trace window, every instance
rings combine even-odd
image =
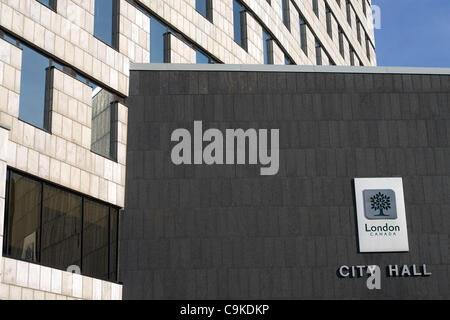
[[[110,1],[106,1],[96,0],[95,3],[94,28],[94,36],[98,39],[112,47],[115,48],[117,47],[117,42],[116,38],[118,34],[117,29],[118,23],[116,22],[117,2],[116,0]]]
[[[271,5],[271,0],[266,0],[269,5]]]
[[[193,43],[180,32],[170,26],[163,20],[149,12],[146,8],[138,4],[137,1],[128,1],[138,10],[148,17],[150,21],[150,63],[170,63],[170,51],[168,37],[172,34],[180,39],[196,51],[196,57],[197,63],[221,63],[215,58],[205,55],[202,49]],[[209,7],[212,11],[212,0],[203,1],[206,5],[206,13]],[[205,6],[199,2],[195,4],[198,5],[199,12],[205,12],[204,8]],[[210,4],[207,2],[210,1]]]
[[[361,32],[362,24],[361,26],[361,22],[358,17],[357,20],[356,26],[357,30],[357,38],[360,44],[362,41]]]
[[[264,64],[273,64],[273,50],[270,36],[265,28],[262,28],[263,49],[264,57]]]
[[[86,200],[84,203],[84,213],[85,211],[83,230],[83,252],[82,269],[89,274],[95,275],[94,277],[103,279],[108,278],[108,247],[109,241],[108,237],[109,227],[109,208],[97,202]]]
[[[284,64],[287,65],[294,65],[294,63],[285,53],[284,58]]]
[[[318,0],[310,0],[312,1],[311,5],[312,3],[312,8],[317,17],[319,17],[319,11],[318,4]]]
[[[339,50],[342,57],[345,58],[344,45],[344,37],[345,37],[343,29],[339,26],[339,32],[338,30],[339,38]]]
[[[119,210],[116,208],[110,207],[109,219],[109,274],[108,279],[114,280],[118,279],[117,269],[118,261],[118,252],[119,230]]]
[[[159,20],[152,16],[150,16],[150,63],[168,63],[168,55],[166,54],[167,48],[166,39],[166,35],[170,31],[167,25],[163,24]]]
[[[213,21],[212,12],[213,14],[212,7],[212,0],[196,0],[196,8],[197,12],[198,12],[211,22]]]
[[[88,84],[92,87],[92,122],[91,145],[91,151],[102,156],[115,161],[117,157],[117,125],[116,121],[117,109],[117,100],[114,94],[102,88],[91,83]]]
[[[367,16],[367,3],[366,1],[368,0],[362,0],[363,10],[364,16]]]
[[[38,182],[27,178],[21,175],[7,172],[7,200],[8,204],[7,211],[7,222],[5,230],[5,236],[6,243],[4,255],[31,262],[39,262],[39,251],[41,234],[40,221],[42,185]]]
[[[299,20],[300,30],[300,34],[299,38],[300,46],[304,53],[307,54],[307,33],[306,35],[307,30],[307,28],[306,30],[307,25],[302,17],[300,17]]]
[[[351,12],[351,8],[352,10],[351,4],[349,0],[347,0],[346,5],[346,9],[347,21],[350,26],[352,25]]]
[[[118,96],[99,85],[82,76],[69,67],[53,62],[54,66],[61,71],[70,75],[80,81],[84,84],[90,86],[92,91],[91,98],[92,113],[91,150],[93,152],[109,159],[115,161],[117,157],[117,125],[116,121],[117,115],[117,102],[120,100]]]
[[[5,221],[6,227],[4,255],[12,258],[31,262],[66,271],[69,266],[79,266],[83,275],[111,281],[117,281],[118,218],[118,209],[45,182],[9,169],[7,175],[7,201]]]
[[[355,66],[355,55],[356,55],[354,50],[353,47],[350,47],[350,64],[351,66]]]
[[[198,49],[196,49],[196,63],[199,64],[213,64],[217,63],[215,59],[207,55]]]
[[[51,60],[45,56],[25,45],[21,44],[22,52],[22,63],[19,108],[19,119],[20,119],[32,125],[45,130],[49,130],[50,104],[51,87],[53,82],[51,75]]]
[[[244,8],[237,0],[233,0],[233,14],[234,36],[234,41],[240,45],[240,46],[246,50],[247,50],[246,37],[246,19],[245,15],[246,13]]]
[[[82,212],[82,198],[77,195],[49,185],[43,184],[43,191],[42,222],[42,243],[40,247],[41,256],[40,263],[46,266],[50,266],[57,269],[66,270],[68,266],[74,265],[81,266],[81,238]]]
[[[37,0],[37,1],[51,9],[55,11],[56,11],[57,6],[56,5],[56,0]]]
[[[315,43],[316,57],[316,65],[322,65],[322,48],[319,42],[316,39]]]
[[[367,57],[370,62],[371,59],[371,43],[369,37],[366,36],[366,51]]]
[[[21,83],[19,105],[19,119],[44,130],[50,130],[51,105],[53,81],[53,69],[55,68],[77,79],[92,88],[92,137],[91,151],[113,160],[116,159],[117,126],[115,122],[117,111],[117,102],[120,98],[108,90],[83,77],[70,67],[59,63],[30,48],[4,33],[1,36],[9,42],[18,44],[22,49],[22,60]]]
[[[329,56],[328,58],[329,62],[329,66],[336,66],[336,64]]]
[[[289,31],[290,29],[290,0],[281,0],[282,8],[282,15],[283,23]]]
[[[331,10],[327,4],[326,9],[326,20],[327,32],[329,36],[332,40],[333,37],[332,22],[332,15]]]

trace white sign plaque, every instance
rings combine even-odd
[[[409,250],[404,195],[402,178],[354,178],[359,245],[359,251],[363,253],[370,252],[408,252]]]

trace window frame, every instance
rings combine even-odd
[[[67,272],[67,270],[63,270],[47,265],[41,264],[42,228],[42,218],[44,205],[43,202],[43,192],[45,184],[56,189],[73,194],[80,197],[82,206],[80,235],[81,239],[80,252],[80,275],[105,281],[115,283],[120,283],[119,278],[120,232],[121,218],[121,208],[101,200],[65,187],[52,182],[32,175],[26,172],[8,166],[6,171],[7,179],[5,199],[4,227],[3,240],[3,248],[1,254],[5,257],[24,262]],[[9,241],[10,211],[11,193],[10,189],[11,185],[11,173],[20,175],[24,177],[40,184],[41,193],[39,227],[39,238],[36,242],[36,253],[37,261],[31,261],[10,255],[7,252]],[[93,201],[108,208],[108,259],[107,263],[108,267],[107,273],[108,275],[107,279],[103,278],[95,278],[95,276],[83,273],[82,267],[83,265],[83,235],[85,211],[85,200]],[[111,269],[110,271],[111,261],[111,215],[113,210],[117,210],[117,223],[115,227],[116,237],[115,259],[114,263],[116,267],[115,279],[110,279]]]

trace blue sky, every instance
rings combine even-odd
[[[372,5],[378,5],[381,9],[381,30],[375,30],[375,36],[377,56],[377,62],[379,66],[401,66],[424,67],[450,67],[450,0],[372,0]]]

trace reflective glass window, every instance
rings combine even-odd
[[[80,259],[81,257],[81,237],[82,215],[82,198],[77,195],[49,185],[44,185],[43,192],[42,231],[41,256],[41,264],[64,270],[73,265],[81,267]]]
[[[39,261],[39,254],[41,199],[42,187],[40,183],[17,173],[10,173],[8,180],[9,184],[8,189],[8,214],[7,243],[6,254],[17,259],[33,262]]]
[[[19,107],[19,119],[31,124],[32,125],[42,129],[48,129],[48,123],[46,120],[48,108],[49,90],[46,90],[51,83],[50,79],[50,62],[48,58],[27,46],[21,44],[22,52],[22,62]]]
[[[94,26],[94,36],[105,43],[112,47],[116,46],[115,45],[114,40],[115,31],[114,14],[116,2],[115,0],[107,0],[109,1],[101,0],[95,0]]]
[[[108,271],[109,251],[108,247],[109,241],[109,208],[100,203],[86,199],[84,203],[83,229],[82,268],[83,274],[96,278],[103,279],[108,279]]]
[[[166,62],[165,59],[165,48],[164,43],[165,39],[164,35],[168,32],[168,28],[158,20],[152,16],[150,19],[150,63],[162,63]]]

